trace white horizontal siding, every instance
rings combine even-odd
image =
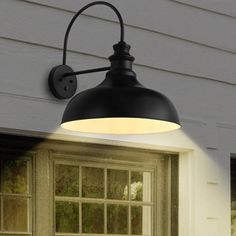
[[[199,0],[173,0],[182,3],[187,4],[194,7],[199,7],[199,8],[211,11],[214,11],[215,13],[224,14],[228,16],[235,17],[236,19],[236,2],[233,0],[216,1],[214,0],[203,0],[205,1]]]
[[[127,27],[127,40],[132,46],[132,53],[136,58],[136,63],[142,65],[164,70],[185,74],[208,78],[231,83],[236,83],[235,79],[236,69],[236,54],[229,53],[167,36],[152,32],[130,27]],[[52,47],[61,48],[66,27],[73,14],[66,12],[42,6],[30,4],[16,0],[1,0],[0,15],[0,37],[7,37],[13,39],[22,40],[31,43],[35,43]],[[87,53],[105,58],[112,53],[111,46],[119,40],[119,29],[117,24],[84,16],[80,18],[79,25],[74,27],[72,34],[70,36],[69,49],[78,52]],[[19,14],[12,14],[17,11]]]
[[[58,103],[48,102],[44,100],[34,99],[27,97],[12,95],[1,94],[0,98],[1,116],[0,123],[0,127],[26,130],[43,131],[51,133],[55,132],[55,131],[60,123],[64,108],[64,103]]]
[[[182,117],[195,117],[197,112],[197,118],[204,120],[208,120],[212,119],[232,123],[235,121],[236,113],[236,103],[231,102],[236,100],[236,95],[235,90],[236,86],[231,86],[226,84],[218,83],[194,77],[189,77],[173,73],[162,71],[141,66],[135,66],[135,70],[140,81],[142,83],[148,87],[156,89],[170,97],[176,105]],[[51,94],[48,89],[47,80],[50,69],[55,65],[59,64],[61,59],[61,51],[54,49],[4,39],[0,39],[0,60],[1,70],[0,93],[14,94],[28,97],[44,99],[47,101],[51,101],[65,104],[65,102],[57,101]],[[79,65],[83,68],[102,66],[106,64],[106,60],[75,53],[69,53],[70,65],[75,68]],[[95,86],[105,78],[105,72],[95,74],[79,76],[79,91]],[[226,106],[223,104],[231,104],[231,107]],[[53,118],[56,113],[52,113]],[[6,105],[5,109],[10,108]]]
[[[0,91],[20,95],[24,95],[41,98],[50,99],[55,99],[49,92],[47,79],[50,71],[55,65],[61,64],[62,51],[56,49],[19,42],[0,38],[0,58],[1,70]],[[101,59],[79,54],[69,53],[69,65],[75,68],[90,68],[102,66],[108,62],[104,59]],[[100,73],[96,75],[92,74],[88,76],[81,75],[78,82],[79,90],[83,90],[89,87],[94,86],[100,82],[101,82],[104,77],[104,73]]]
[[[236,38],[236,19],[230,17],[217,14],[199,9],[170,0],[148,0],[142,1],[132,0],[126,1],[108,0],[108,1],[118,7],[124,17],[124,19],[127,24],[162,33],[199,43],[231,51],[236,52],[236,43],[234,39]],[[92,1],[82,0],[36,0],[27,0],[30,2],[39,3],[67,10],[68,11],[75,12],[87,3]],[[91,15],[111,20],[117,20],[113,13],[105,8],[104,6],[95,6],[84,13]],[[218,1],[225,5],[226,5],[228,1]],[[212,1],[215,7],[217,1]],[[195,0],[190,0],[191,2],[195,2]],[[205,1],[201,1],[203,5]],[[232,12],[232,8],[228,7]]]

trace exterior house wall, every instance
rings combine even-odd
[[[0,105],[1,109],[0,122],[1,132],[20,133],[73,140],[121,145],[150,147],[151,149],[180,151],[180,236],[230,236],[230,156],[236,153],[236,42],[236,19],[233,14],[233,9],[225,6],[212,6],[209,0],[201,7],[201,0],[196,4],[187,0],[174,1],[170,0],[135,0],[121,1],[109,0],[120,10],[126,24],[126,41],[133,47],[131,52],[136,58],[134,69],[142,83],[167,95],[174,103],[180,115],[183,126],[181,130],[165,134],[134,136],[102,136],[80,135],[59,129],[58,125],[67,102],[56,100],[49,91],[47,84],[47,76],[52,67],[61,63],[63,38],[67,24],[75,11],[90,1],[65,0],[0,0],[0,67],[1,71],[0,88]],[[86,12],[75,24],[69,40],[68,64],[75,69],[84,69],[108,65],[107,57],[112,54],[112,46],[119,38],[119,26],[112,12],[104,7],[96,6]],[[92,87],[101,82],[104,77],[103,73],[84,75],[79,76],[79,91]]]

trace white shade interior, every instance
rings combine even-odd
[[[142,134],[157,133],[171,131],[180,128],[180,125],[172,122],[160,120],[141,118],[93,118],[95,119],[90,119],[78,120],[66,122],[61,124],[61,127],[65,129],[86,133],[112,134]]]

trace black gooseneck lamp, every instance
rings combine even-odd
[[[70,100],[64,112],[61,124],[63,128],[75,131],[90,133],[111,134],[143,134],[164,132],[174,130],[180,128],[180,124],[177,112],[171,101],[164,95],[156,91],[146,88],[136,79],[136,75],[132,68],[134,57],[129,54],[130,46],[124,40],[124,24],[120,13],[112,4],[102,1],[96,1],[86,5],[76,13],[69,24],[64,38],[63,61],[62,65],[57,66],[52,69],[49,76],[49,86],[54,96],[60,99],[66,99],[70,98],[75,94],[77,87],[77,80],[76,75],[85,74],[103,71],[108,71],[104,81],[97,86],[79,93]],[[79,71],[75,72],[66,64],[68,37],[73,24],[79,15],[88,8],[95,5],[104,5],[110,7],[116,14],[119,20],[121,33],[119,42],[113,46],[114,50],[114,54],[108,58],[111,63],[110,67],[105,67]]]

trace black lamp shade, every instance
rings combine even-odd
[[[108,76],[103,83],[96,87],[82,92],[76,95],[68,104],[65,110],[62,120],[62,127],[70,130],[89,133],[112,134],[137,134],[156,133],[169,131],[177,129],[180,127],[180,122],[175,107],[167,97],[158,92],[144,87],[133,77],[122,79],[112,79]]]
[[[174,130],[180,128],[180,122],[175,107],[167,97],[156,91],[146,88],[138,82],[135,72],[131,69],[134,58],[129,54],[130,46],[124,42],[120,42],[113,46],[114,50],[114,54],[109,59],[111,62],[111,67],[107,74],[105,79],[101,84],[94,88],[82,92],[78,94],[68,103],[63,116],[61,125],[63,128],[75,131],[90,133],[111,134],[146,134],[164,132]]]

